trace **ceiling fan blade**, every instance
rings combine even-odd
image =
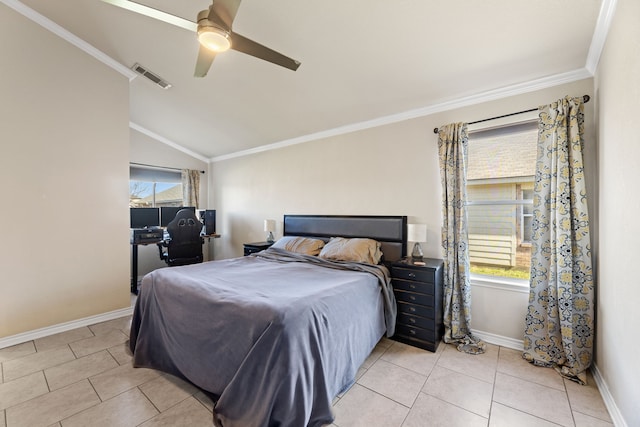
[[[236,33],[232,32],[230,37],[231,39],[231,48],[237,51],[259,58],[277,65],[296,71],[301,64],[300,62],[273,50]]]
[[[194,74],[195,77],[205,77],[207,74],[216,55],[215,51],[208,49],[202,45],[199,45],[199,49],[197,61]]]
[[[197,23],[192,22],[183,18],[158,10],[142,4],[127,0],[101,0],[104,2],[144,15],[185,29],[190,31],[197,32]]]
[[[210,8],[210,13],[208,19],[215,22],[217,17],[226,25],[228,30],[232,29],[232,24],[235,18],[238,8],[240,4],[241,0],[213,0],[212,6]]]

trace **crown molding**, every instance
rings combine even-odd
[[[536,91],[592,77],[591,73],[585,68],[558,74],[522,83],[512,85],[448,101],[442,102],[392,115],[382,117],[339,127],[270,144],[225,155],[210,158],[209,162],[217,162],[282,148],[303,143],[390,124],[469,106]]]
[[[63,39],[116,71],[128,78],[130,82],[137,77],[136,73],[77,36],[67,30],[34,10],[25,5],[21,2],[17,0],[0,0],[0,2]]]
[[[135,123],[131,122],[129,124],[130,128],[147,136],[157,141],[165,144],[190,156],[200,160],[206,163],[209,163],[209,159],[202,155],[186,148],[168,139],[145,128]]]
[[[585,68],[594,76],[608,35],[617,4],[617,0],[603,0],[590,46],[587,57]]]

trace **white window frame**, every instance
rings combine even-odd
[[[524,228],[525,218],[533,218],[533,213],[525,213],[523,208],[520,214],[520,235],[522,236],[521,241],[521,245],[526,245],[530,246],[532,242],[529,240],[525,240]],[[527,203],[523,203],[523,207],[527,205],[533,206],[533,199],[524,199],[524,191],[533,191],[533,189],[523,189],[523,198],[522,200]]]

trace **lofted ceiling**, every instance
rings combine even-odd
[[[303,63],[295,72],[235,51],[218,54],[206,78],[193,78],[198,44],[194,33],[96,0],[21,0],[22,4],[44,16],[128,68],[138,62],[174,85],[165,91],[143,78],[134,78],[130,90],[130,119],[134,128],[143,130],[207,159],[307,137],[359,123],[368,122],[559,75],[585,71],[603,0],[327,0],[321,1],[279,0],[242,0],[233,27],[235,31]],[[195,21],[198,12],[208,8],[210,0],[139,0],[140,3]]]

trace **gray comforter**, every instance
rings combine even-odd
[[[321,426],[332,422],[331,402],[334,397],[353,383],[357,370],[384,333],[391,337],[395,321],[395,303],[386,268],[364,264],[331,262],[312,257],[271,249],[252,256],[157,270],[144,277],[134,311],[130,339],[134,366],[158,369],[186,379],[214,397],[214,422],[225,427]]]

